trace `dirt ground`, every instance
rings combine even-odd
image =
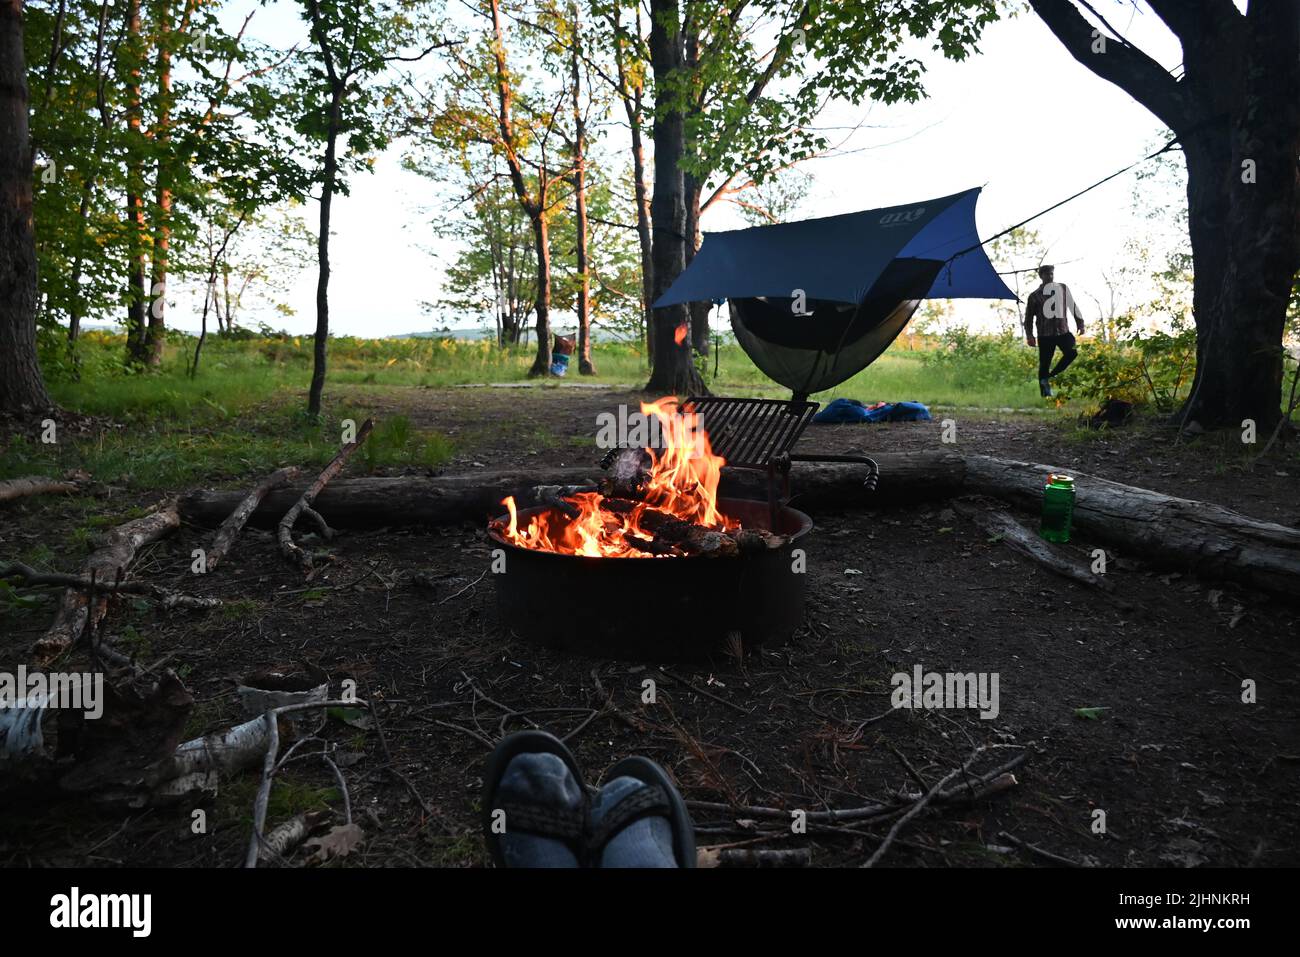
[[[695,810],[699,844],[811,849],[813,865],[857,865],[871,856],[897,818],[793,830],[751,808],[818,811],[909,801],[987,746],[970,770],[974,775],[1024,753],[1014,785],[977,800],[938,803],[908,823],[881,863],[896,866],[1045,866],[1050,853],[1079,863],[1121,866],[1275,866],[1300,864],[1300,813],[1295,800],[1300,734],[1300,609],[1234,586],[1203,581],[1116,555],[1110,597],[1051,576],[939,504],[924,507],[813,514],[805,625],[790,645],[702,666],[642,664],[583,658],[531,647],[498,628],[483,528],[392,529],[342,534],[330,547],[333,557],[310,584],[280,559],[270,533],[249,529],[214,575],[190,575],[190,550],[207,544],[211,532],[190,527],[150,548],[136,567],[139,578],[227,600],[220,611],[163,613],[142,602],[122,601],[111,610],[106,633],[145,662],[175,668],[197,702],[187,732],[198,735],[243,720],[232,690],[240,675],[308,658],[376,703],[383,732],[330,720],[320,735],[333,743],[365,845],[340,863],[350,866],[471,866],[484,864],[477,797],[489,742],[510,730],[537,725],[565,734],[592,782],[629,752],[648,755],[670,770],[689,799],[752,810]],[[1085,438],[1050,417],[955,413],[958,450],[1034,461],[1228,506],[1259,518],[1300,525],[1300,460],[1292,453],[1244,471],[1239,451],[1214,438],[1178,445],[1169,432],[1148,424]],[[0,865],[235,866],[247,845],[257,773],[225,783],[207,809],[208,832],[193,834],[191,806],[130,812],[71,801],[4,814],[0,820]],[[642,400],[639,394],[568,389],[449,389],[355,394],[349,399],[451,434],[459,451],[446,470],[592,463],[597,412]],[[890,704],[891,675],[924,671],[997,673],[1001,710],[989,721],[970,710],[894,710]],[[941,422],[890,425],[811,427],[799,447],[805,451],[940,449]],[[302,810],[343,806],[329,770],[302,760],[277,777],[270,824]],[[60,503],[30,500],[4,509],[4,553],[60,537]],[[0,661],[16,665],[48,623],[49,605],[0,637]],[[584,596],[576,589],[537,613],[559,615]],[[653,608],[653,595],[628,595],[630,615]],[[1093,543],[1078,539],[1068,547],[1084,562]],[[641,701],[646,678],[656,681],[656,702]],[[1242,702],[1245,679],[1257,686],[1257,702]]]

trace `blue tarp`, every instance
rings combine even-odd
[[[915,402],[878,403],[870,406],[853,399],[839,398],[834,400],[814,416],[812,422],[820,424],[825,424],[921,421],[931,421],[931,416],[928,407],[921,403]]]
[[[977,235],[974,210],[981,190],[976,188],[938,199],[797,222],[706,234],[701,247],[689,266],[656,303],[656,307],[681,303],[757,297],[792,297],[800,289],[808,299],[857,304],[866,296],[886,268],[896,259],[945,260],[970,248],[940,270],[926,298],[965,298],[1016,299],[989,261]]]

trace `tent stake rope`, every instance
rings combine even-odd
[[[1174,137],[1160,149],[1136,161],[1089,186],[974,245],[955,253],[945,261],[949,268],[954,260],[986,245],[1003,236],[1007,235],[1050,212],[1055,210],[1143,164],[1173,149],[1179,143],[1178,138]]]

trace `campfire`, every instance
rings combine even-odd
[[[811,412],[807,408],[773,400],[696,397],[681,403],[671,397],[640,405],[641,414],[620,412],[617,426],[600,440],[609,450],[600,463],[604,476],[594,484],[524,488],[501,501],[505,509],[489,524],[488,537],[501,548],[493,574],[500,622],[511,634],[551,648],[604,657],[657,661],[701,659],[720,654],[737,654],[788,641],[803,621],[807,557],[800,541],[812,531],[812,520],[778,501],[772,456],[784,454]],[[763,499],[722,493],[737,471],[750,474],[757,468],[769,474]],[[737,493],[754,487],[736,476]]]
[[[539,497],[548,507],[522,517],[512,495],[502,501],[509,517],[493,521],[493,529],[508,543],[530,550],[596,558],[730,557],[746,552],[778,549],[786,545],[786,538],[763,528],[747,527],[720,508],[718,490],[725,459],[714,452],[710,439],[691,406],[679,407],[676,398],[668,397],[641,405],[641,413],[659,428],[650,430],[660,438],[651,447],[620,449],[609,459],[610,474],[595,487],[543,488]]]

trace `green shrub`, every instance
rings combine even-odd
[[[1195,370],[1196,344],[1195,329],[1181,313],[1171,319],[1170,331],[1135,331],[1133,318],[1123,318],[1116,321],[1116,341],[1109,343],[1092,343],[1080,352],[1079,358],[1071,367],[1057,391],[1062,397],[1084,399],[1097,406],[1109,399],[1126,401],[1138,407],[1149,406],[1162,413],[1174,412],[1190,387]]]
[[[977,334],[960,325],[941,334],[938,348],[922,354],[922,362],[930,370],[941,374],[958,388],[975,390],[995,385],[1031,380],[1036,377],[1037,352],[1027,347],[1014,330],[1007,329],[995,336]]]

